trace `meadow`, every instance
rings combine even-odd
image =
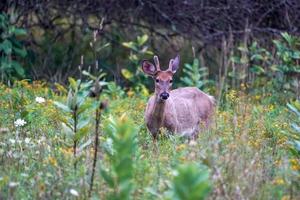
[[[126,5],[121,1],[42,1],[38,4],[34,1],[20,1],[0,5],[5,12],[0,14],[0,199],[50,199],[173,200],[273,199],[284,200],[300,199],[300,31],[296,28],[299,2],[282,1],[273,5],[273,1],[256,1],[237,4],[233,1],[131,1]],[[178,136],[162,128],[156,142],[145,126],[144,113],[147,102],[153,92],[153,80],[144,74],[140,63],[145,59],[152,60],[154,55],[158,55],[163,68],[177,55],[181,58],[173,60],[180,69],[171,67],[174,77],[174,88],[189,86],[196,87],[215,97],[216,105],[210,129],[204,127],[195,140]]]
[[[1,84],[0,89],[0,192],[0,199],[86,199],[90,197],[94,199],[240,199],[299,199],[299,173],[300,167],[297,149],[293,147],[292,140],[298,137],[291,123],[298,119],[294,112],[286,105],[277,100],[286,97],[286,94],[265,92],[248,93],[245,84],[238,90],[228,90],[224,96],[224,102],[217,106],[212,129],[201,132],[197,140],[189,140],[171,135],[163,130],[157,143],[153,143],[152,139],[144,124],[144,111],[148,97],[132,92],[125,92],[120,89],[102,91],[101,98],[108,100],[108,105],[100,109],[101,118],[95,123],[95,100],[86,96],[84,100],[80,100],[81,111],[77,134],[72,133],[69,124],[72,117],[64,105],[71,98],[67,88],[57,84],[55,89],[50,89],[47,84],[39,81],[30,83],[25,80],[17,81],[11,87]],[[100,127],[97,159],[92,190],[90,188],[95,149],[94,141],[97,122]],[[295,112],[300,103],[288,104]],[[74,153],[74,140],[77,141],[76,153]]]

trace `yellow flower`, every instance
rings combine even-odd
[[[45,184],[41,183],[39,186],[39,191],[45,191],[46,187],[45,188]]]
[[[268,110],[270,111],[274,110],[274,105],[272,104],[268,106]]]
[[[57,165],[57,160],[53,157],[49,157],[48,159],[48,163],[50,163],[52,165],[56,167]]]
[[[130,97],[134,96],[134,91],[130,90],[127,92],[128,97]]]
[[[300,161],[297,159],[291,159],[290,161],[291,165],[291,169],[295,171],[299,171],[300,169]]]
[[[290,200],[290,197],[287,195],[286,195],[282,197],[281,200]]]
[[[277,179],[273,180],[273,184],[280,185],[282,185],[286,182],[281,178],[275,178]]]
[[[66,149],[62,148],[59,150],[66,156],[72,156],[73,152],[73,148],[64,148]]]
[[[276,160],[274,164],[277,166],[280,166],[282,162],[281,160]]]
[[[260,95],[256,95],[255,98],[255,100],[260,100],[261,98],[261,96]]]
[[[177,146],[176,151],[181,151],[185,149],[186,147],[186,145],[184,144],[179,144],[181,145]]]

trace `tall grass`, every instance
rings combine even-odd
[[[224,104],[217,109],[212,128],[201,133],[198,139],[190,142],[176,136],[161,137],[155,147],[144,123],[143,114],[146,103],[145,99],[134,96],[120,98],[116,96],[110,100],[108,110],[102,114],[101,119],[102,123],[98,158],[100,161],[96,169],[92,198],[110,199],[163,199],[174,198],[183,199],[191,197],[214,199],[299,199],[299,158],[291,156],[288,134],[293,133],[289,118],[293,115],[288,110],[285,104],[271,103],[277,94],[263,93],[251,95],[244,90],[228,90],[224,96]],[[77,173],[74,173],[73,159],[73,138],[68,135],[61,126],[61,121],[65,119],[65,113],[53,105],[53,101],[65,101],[67,97],[63,89],[60,95],[54,94],[44,83],[37,83],[29,84],[25,81],[15,83],[14,87],[0,86],[0,125],[0,198],[7,199],[11,198],[16,199],[56,199],[88,198],[91,171],[93,164],[95,147],[90,143],[85,143],[94,138],[93,124],[89,124],[91,131],[84,135],[79,144],[76,158],[77,162]],[[17,127],[14,122],[19,118],[24,120],[27,124]],[[37,103],[36,97],[45,97],[45,103]],[[204,188],[202,193],[197,188]],[[204,177],[201,180],[193,177]],[[112,124],[112,118],[117,120]]]

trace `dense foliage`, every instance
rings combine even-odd
[[[151,137],[144,125],[143,112],[146,101],[135,94],[131,97],[116,97],[110,100],[108,109],[103,113],[99,146],[100,149],[92,197],[116,199],[187,199],[203,198],[208,195],[208,199],[238,198],[271,199],[291,199],[299,197],[299,138],[297,120],[292,123],[290,119],[298,120],[285,106],[278,103],[271,103],[274,94],[268,93],[261,95],[247,95],[245,89],[240,91],[230,90],[225,94],[224,105],[218,109],[215,118],[215,123],[212,129],[201,133],[197,140],[189,142],[183,139],[172,136],[164,137],[164,132],[157,144],[152,143]],[[75,158],[73,151],[74,138],[70,132],[62,123],[71,123],[69,116],[64,112],[69,110],[63,106],[55,106],[55,102],[64,102],[68,99],[66,91],[63,87],[59,86],[60,95],[53,93],[44,83],[38,82],[29,85],[27,81],[16,82],[12,88],[1,85],[1,123],[1,141],[0,145],[1,159],[0,189],[2,198],[70,198],[74,197],[87,198],[88,194],[93,160],[94,121],[91,119],[87,124],[89,131],[78,138]],[[81,105],[90,110],[81,117],[93,118],[91,114],[95,112],[95,107],[90,106],[94,100],[87,97],[86,101]],[[295,114],[299,114],[299,102],[289,106]],[[106,89],[102,95],[110,97],[110,92]],[[75,161],[77,165],[76,170],[74,166]]]

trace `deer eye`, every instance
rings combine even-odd
[[[156,79],[156,83],[160,82],[159,81],[159,79]]]
[[[172,80],[168,81],[171,83],[174,81]]]

